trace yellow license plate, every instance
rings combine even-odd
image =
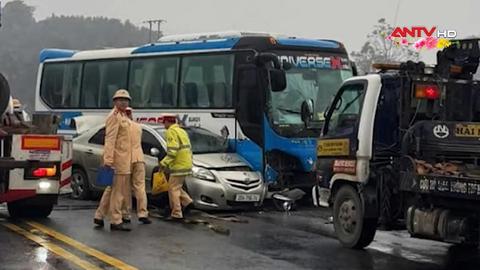
[[[348,156],[350,152],[349,147],[349,143],[350,143],[349,139],[327,139],[323,140],[318,140],[317,145],[317,156]]]
[[[455,136],[458,137],[463,137],[480,138],[480,125],[472,124],[467,125],[461,124],[457,124],[455,128]]]

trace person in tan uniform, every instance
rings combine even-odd
[[[183,190],[183,186],[186,176],[191,174],[193,164],[192,161],[192,153],[190,141],[187,132],[176,123],[176,115],[163,115],[163,123],[167,129],[166,133],[167,145],[167,155],[160,162],[161,169],[169,173],[169,187],[168,192],[171,210],[171,214],[168,220],[179,221],[184,219],[183,212],[188,212],[193,205],[192,200],[188,194]],[[182,207],[184,208],[182,213]]]
[[[145,168],[144,155],[141,144],[142,133],[142,129],[141,125],[133,121],[132,110],[129,106],[126,110],[127,117],[132,121],[130,126],[131,128],[131,138],[132,156],[131,160],[132,164],[132,171],[131,180],[132,184],[131,188],[137,202],[137,216],[140,222],[144,224],[150,224],[152,220],[148,219],[147,201],[147,197],[145,189]],[[131,200],[131,196],[127,198],[123,216],[123,222],[130,222]]]
[[[106,119],[106,128],[105,143],[103,157],[103,162],[104,166],[111,167],[114,171],[114,177],[111,192],[104,192],[98,208],[95,214],[94,223],[99,226],[104,226],[103,218],[110,212],[110,226],[111,230],[131,231],[122,220],[122,206],[126,203],[126,199],[131,196],[131,185],[130,181],[131,175],[131,161],[132,157],[131,138],[131,121],[125,114],[131,98],[127,90],[119,89],[113,96],[114,107]]]

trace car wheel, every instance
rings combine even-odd
[[[77,167],[74,167],[72,171],[72,179],[71,184],[72,192],[71,196],[73,199],[82,200],[86,200],[90,198],[90,190],[89,185],[88,178],[85,172],[81,169]]]

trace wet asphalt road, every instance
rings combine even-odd
[[[0,207],[0,269],[290,269],[427,269],[480,269],[480,252],[462,249],[445,244],[431,241],[411,239],[405,231],[387,232],[378,232],[374,241],[366,250],[356,251],[342,248],[333,235],[333,226],[326,221],[329,211],[314,209],[304,209],[287,214],[274,211],[252,212],[237,214],[238,219],[249,223],[241,223],[206,219],[216,226],[229,230],[229,234],[216,232],[202,224],[182,224],[170,223],[154,218],[154,223],[150,225],[139,225],[134,221],[132,225],[133,232],[110,232],[107,227],[99,230],[93,229],[92,219],[96,202],[78,202],[63,198],[48,220],[9,220],[4,208]]]

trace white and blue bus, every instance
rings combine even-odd
[[[41,52],[35,106],[36,112],[51,111],[60,113],[63,119],[60,131],[72,132],[71,118],[81,115],[106,115],[112,108],[111,97],[118,88],[128,89],[131,95],[135,119],[140,122],[157,123],[163,113],[175,113],[182,124],[202,127],[219,134],[230,134],[233,149],[245,158],[256,170],[263,171],[266,181],[282,187],[313,185],[315,181],[316,139],[319,135],[325,108],[342,82],[353,75],[352,65],[343,44],[336,41],[274,36],[260,33],[227,32],[207,34],[170,36],[161,38],[157,43],[131,48],[78,51],[54,49],[46,49]],[[310,107],[309,125],[305,124],[301,113],[302,104]]]

